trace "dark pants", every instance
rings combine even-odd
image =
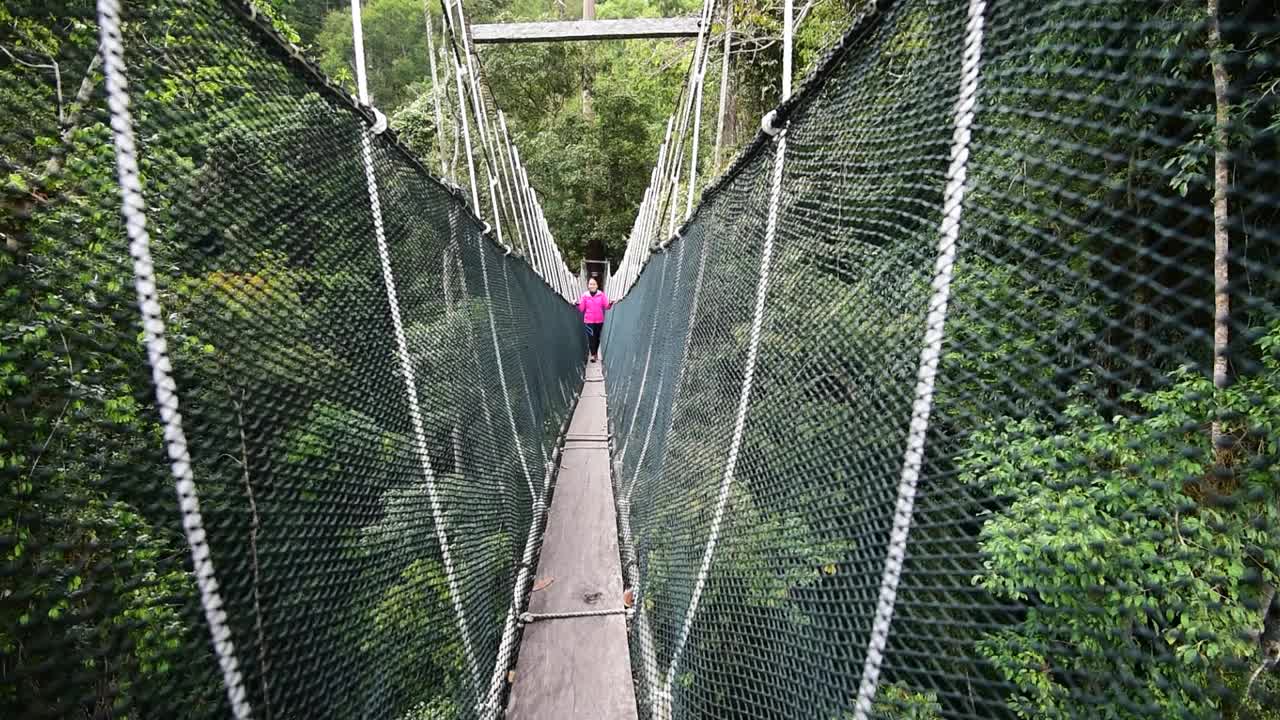
[[[587,323],[586,326],[588,335],[590,354],[593,356],[597,356],[599,347],[604,324],[602,323]]]

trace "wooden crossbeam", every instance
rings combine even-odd
[[[577,21],[482,24],[471,25],[472,41],[478,44],[606,40],[646,38],[692,37],[698,34],[699,20],[695,17],[683,18],[647,18]]]

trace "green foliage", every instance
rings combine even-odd
[[[941,705],[937,701],[936,693],[926,691],[916,692],[899,683],[881,684],[877,690],[872,711],[877,720],[939,720],[943,717]],[[852,714],[846,714],[846,718],[853,718]]]
[[[1006,499],[1005,506],[984,524],[981,536],[985,570],[974,581],[998,597],[1028,603],[1025,620],[980,642],[980,650],[1016,688],[1009,704],[1025,718],[1077,717],[1101,711],[1104,718],[1146,717],[1119,700],[1153,704],[1169,716],[1244,717],[1245,708],[1185,688],[1232,687],[1239,691],[1259,657],[1255,637],[1262,624],[1257,604],[1263,583],[1275,586],[1280,577],[1280,521],[1276,439],[1280,430],[1280,324],[1276,324],[1259,345],[1267,351],[1262,371],[1216,393],[1209,379],[1189,371],[1176,372],[1170,388],[1133,397],[1141,411],[1137,417],[1105,420],[1086,406],[1072,406],[1058,429],[1029,418],[978,434],[961,464],[968,480]],[[1207,426],[1217,417],[1237,443],[1223,467],[1216,466]],[[1097,698],[1122,693],[1099,705]]]
[[[389,114],[430,88],[424,7],[423,0],[370,0],[361,8],[363,39],[371,102]],[[323,25],[316,37],[316,43],[320,49],[319,62],[324,71],[354,91],[355,84],[353,39],[349,7],[339,7],[325,16]],[[439,25],[438,11],[433,21]]]

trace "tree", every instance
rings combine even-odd
[[[423,23],[423,0],[370,0],[362,10],[363,39],[371,102],[389,115],[423,93],[430,92],[430,79],[428,69],[428,50]],[[329,75],[354,87],[354,53],[350,10],[345,7],[329,11],[315,40],[321,51],[319,57],[320,65]]]

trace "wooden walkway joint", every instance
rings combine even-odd
[[[509,720],[635,720],[637,713],[626,627],[628,610],[624,601],[615,506],[611,482],[606,400],[599,363],[588,365],[586,381],[568,431],[527,612],[521,615],[524,629],[507,710]]]

